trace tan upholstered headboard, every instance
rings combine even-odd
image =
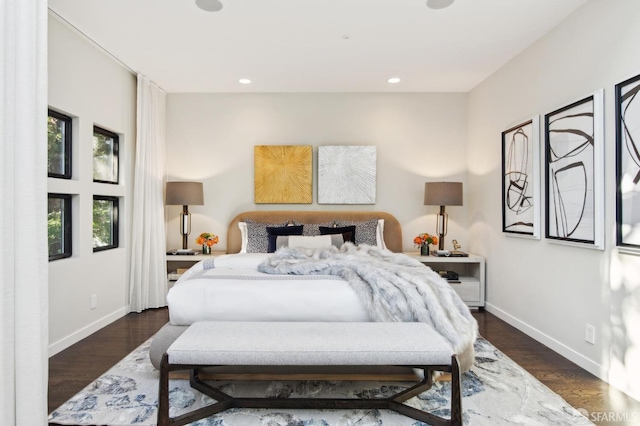
[[[395,252],[402,252],[402,232],[401,227],[398,221],[393,215],[383,212],[335,211],[251,211],[238,214],[229,224],[227,235],[227,253],[238,253],[241,249],[241,235],[238,226],[238,222],[248,219],[258,222],[273,223],[279,223],[293,220],[303,223],[327,223],[335,220],[358,221],[362,221],[374,219],[384,219],[384,235],[385,243],[388,249]]]

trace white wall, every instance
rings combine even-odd
[[[469,239],[471,251],[487,257],[488,309],[600,377],[640,400],[640,257],[618,252],[615,246],[615,148],[614,85],[640,72],[640,3],[636,0],[592,0],[557,27],[469,93],[468,124]],[[537,241],[506,237],[501,231],[501,132],[518,123],[537,114],[542,115],[603,88],[605,96],[605,208],[606,249],[602,251],[558,245],[544,239]],[[596,342],[593,346],[584,340],[586,323],[596,325]]]
[[[194,239],[200,232],[213,232],[222,238],[215,250],[225,250],[227,224],[238,213],[249,210],[378,210],[392,212],[402,224],[405,250],[414,250],[411,239],[420,232],[435,233],[435,216],[439,207],[423,206],[424,183],[429,180],[466,181],[466,95],[462,94],[169,94],[167,100],[167,162],[168,180],[198,180],[204,183],[204,206],[189,206],[192,217],[192,234],[189,239],[189,247],[196,247]],[[375,205],[317,205],[317,147],[321,145],[372,145],[377,147],[377,199]],[[294,205],[290,204],[254,205],[254,166],[253,149],[254,145],[312,145],[314,149],[314,175],[313,204]],[[467,240],[465,211],[463,207],[449,207],[450,227],[445,247],[451,248],[451,238],[457,238],[465,248]],[[167,230],[168,248],[181,247],[178,218],[181,206],[169,206],[167,210]]]
[[[50,299],[49,304],[49,351],[52,355],[80,340],[128,312],[127,271],[131,196],[132,182],[132,168],[135,146],[136,85],[135,76],[104,54],[57,19],[49,15],[49,106],[73,117],[73,180],[49,179],[49,191],[74,194],[72,211],[73,229],[73,257],[49,262]],[[92,253],[92,199],[94,195],[120,196],[120,248]],[[92,183],[92,144],[94,124],[120,135],[120,185],[112,185]],[[98,299],[97,309],[90,310],[90,297],[94,293]]]

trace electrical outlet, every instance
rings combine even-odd
[[[595,337],[596,332],[595,328],[593,325],[587,324],[585,330],[585,339],[588,343],[595,344]]]
[[[97,296],[96,294],[92,294],[90,297],[90,309],[96,309],[97,305]]]

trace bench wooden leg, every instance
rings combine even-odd
[[[409,406],[402,403],[408,399],[406,395],[415,396],[430,388],[433,370],[438,371],[438,368],[424,368],[425,379],[420,384],[408,389],[392,397],[392,403],[390,409],[406,416],[429,424],[433,426],[462,426],[461,373],[459,367],[459,363],[456,355],[452,355],[451,370],[452,377],[451,384],[451,400],[450,407],[451,415],[450,419],[445,419]],[[425,380],[429,379],[428,388]]]
[[[399,393],[392,398],[395,401],[400,402],[404,402],[430,389],[433,383],[433,370],[428,368],[423,370],[424,377],[422,381],[414,386],[403,391]]]
[[[462,425],[462,403],[461,380],[461,373],[457,356],[453,355],[452,358],[452,369],[451,376],[452,374],[451,389],[451,425]]]
[[[169,367],[168,356],[166,353],[162,355],[161,363],[159,385],[158,408],[157,426],[167,426],[170,424],[169,413]]]
[[[250,398],[232,397],[204,382],[199,377],[198,366],[173,366],[169,364],[168,355],[164,354],[161,362],[157,426],[184,425],[232,408],[241,408],[342,409],[387,409],[434,426],[462,426],[461,377],[457,356],[452,356],[451,366],[433,366],[423,367],[425,376],[421,382],[388,398],[373,399],[325,398]],[[217,401],[213,404],[182,415],[172,419],[169,415],[169,370],[190,369],[190,383],[192,387]],[[402,402],[425,391],[432,386],[432,370],[451,371],[451,419],[445,419],[409,406]]]

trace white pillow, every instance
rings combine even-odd
[[[247,226],[245,222],[238,222],[238,226],[240,230],[241,236],[241,249],[239,253],[247,253],[248,238],[247,233]]]
[[[282,236],[278,236],[276,242],[276,249],[279,249],[283,247],[317,249],[315,248],[327,248],[333,246],[340,247],[344,242],[342,234],[327,234],[329,235],[310,236],[298,235]]]
[[[288,246],[296,248],[298,247],[305,248],[321,248],[328,247],[332,246],[332,242],[331,235],[321,235],[319,236],[289,236]]]
[[[379,219],[376,231],[376,239],[377,247],[384,249],[386,249],[387,248],[384,240],[384,219]]]

